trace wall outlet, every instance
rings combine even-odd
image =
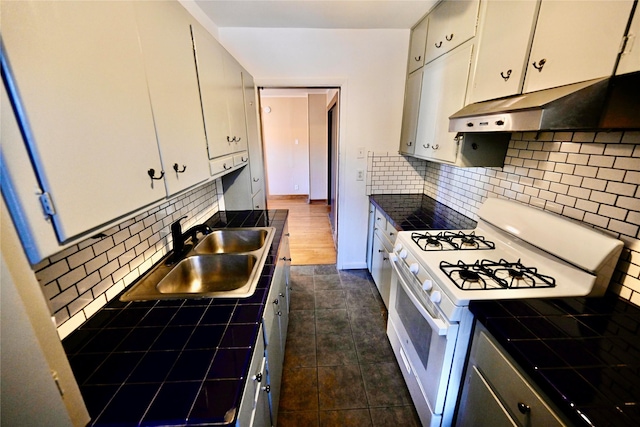
[[[364,179],[364,170],[357,170],[357,181],[363,181]]]

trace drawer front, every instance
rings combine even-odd
[[[221,157],[210,161],[210,171],[212,176],[220,174],[224,172],[233,168],[233,156],[224,156],[226,157]]]
[[[544,402],[541,397],[529,384],[483,331],[481,331],[474,342],[471,358],[471,363],[476,365],[504,406],[515,420],[521,425],[542,426],[561,426],[565,425]],[[523,405],[527,406],[529,410],[518,409]]]
[[[378,230],[385,230],[387,226],[387,220],[385,216],[379,208],[376,208],[375,211],[374,222],[375,220],[375,229]]]
[[[242,152],[234,155],[233,158],[233,166],[237,166],[248,163],[248,151],[244,151]]]

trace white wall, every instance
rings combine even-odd
[[[356,181],[357,170],[366,170],[366,155],[358,159],[358,148],[363,147],[367,151],[397,151],[400,134],[409,34],[409,30],[343,30],[248,28],[219,28],[220,41],[254,77],[257,85],[268,87],[341,86],[340,148],[338,220],[338,269],[366,268],[366,243],[368,200],[365,189],[365,181]]]
[[[261,97],[265,167],[268,190],[268,195],[309,195],[309,139],[307,95],[295,97]],[[270,109],[269,113],[264,112],[266,108]]]

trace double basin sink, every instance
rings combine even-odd
[[[274,236],[275,227],[255,227],[253,228],[238,228],[216,229],[195,243],[188,244],[185,249],[186,255],[177,262],[170,262],[171,256],[160,262],[144,275],[126,292],[121,297],[121,301],[135,301],[169,299],[210,298],[241,298],[250,296],[254,293]]]

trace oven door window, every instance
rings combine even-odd
[[[397,295],[395,307],[397,313],[410,339],[425,370],[427,369],[427,364],[429,356],[429,351],[431,344],[431,339],[432,329],[428,322],[416,308],[412,301],[410,300],[402,286],[398,286],[397,291]]]

